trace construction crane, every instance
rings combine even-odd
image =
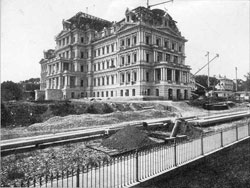
[[[151,7],[163,4],[170,2],[173,2],[173,0],[170,0],[163,2],[151,5],[149,5],[149,0],[147,0],[147,8],[150,9]]]

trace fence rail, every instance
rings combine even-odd
[[[36,177],[26,181],[22,181],[19,185],[15,184],[14,186],[35,187],[93,187],[97,188],[128,187],[134,185],[140,181],[144,181],[151,178],[156,175],[165,172],[183,164],[199,158],[204,155],[208,155],[209,153],[222,148],[230,144],[232,144],[244,138],[250,137],[250,124],[246,124],[242,125],[238,125],[229,129],[222,130],[218,132],[203,135],[199,138],[178,143],[176,142],[171,145],[162,144],[149,148],[133,151],[117,157],[113,158],[109,161],[104,162],[100,162],[94,165],[80,165],[77,167],[73,167],[64,171],[49,174],[40,177]]]

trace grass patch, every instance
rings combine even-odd
[[[168,179],[163,180],[155,182],[148,187],[156,188],[167,187],[190,188],[243,188],[250,187],[250,142],[250,138],[246,141],[238,144],[234,147],[228,150],[217,153],[212,157],[208,160],[198,165],[183,172],[177,174]]]

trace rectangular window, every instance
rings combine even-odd
[[[137,37],[135,35],[133,38],[133,44],[136,44],[137,42]]]
[[[100,86],[100,78],[98,78],[98,86]]]
[[[98,56],[100,56],[100,49],[98,49]]]
[[[125,44],[124,40],[122,39],[120,42],[120,46],[124,46]]]
[[[174,56],[174,63],[178,63],[178,57],[176,56]]]
[[[123,90],[120,90],[120,96],[123,96]]]
[[[179,45],[179,52],[182,52],[182,47],[183,46]]]
[[[132,96],[135,96],[135,89],[132,89]]]
[[[147,52],[146,57],[146,62],[149,62],[149,54]]]
[[[158,63],[160,61],[162,61],[162,52],[158,52],[157,55],[157,59]]]
[[[102,85],[105,85],[104,77],[102,77]]]
[[[98,70],[100,70],[100,63],[98,63]]]
[[[109,85],[109,76],[106,77],[107,85]]]
[[[111,91],[111,97],[113,97],[113,91]]]
[[[85,66],[81,65],[81,72],[84,72],[84,67]]]
[[[81,37],[81,43],[84,43],[84,39],[85,38]]]
[[[110,67],[109,62],[109,60],[107,60],[106,64],[107,62],[107,69]]]
[[[164,42],[164,46],[165,48],[169,48],[169,44],[168,40],[165,40]]]
[[[114,66],[114,61],[115,60],[111,59],[111,68],[115,67]]]
[[[94,64],[94,71],[96,71],[96,64]]]
[[[84,52],[81,52],[81,58],[84,58]]]
[[[105,62],[102,62],[102,70],[106,69],[105,68]]]
[[[102,47],[102,53],[104,56],[105,52],[105,47]]]
[[[127,64],[130,64],[130,55],[127,55]]]
[[[112,44],[111,47],[111,51],[114,52],[114,44]]]
[[[166,54],[166,61],[169,62],[170,62],[170,54]]]
[[[129,84],[130,80],[130,73],[128,73],[127,76],[127,81]]]
[[[137,54],[135,52],[134,57],[134,62],[138,61],[137,60]]]
[[[94,78],[94,86],[96,86],[96,78]]]
[[[129,96],[129,91],[130,90],[126,89],[125,96]]]
[[[125,75],[123,74],[121,74],[121,83],[124,83],[125,79]]]
[[[158,37],[156,40],[156,45],[159,46],[160,46],[161,41]]]
[[[99,97],[99,92],[97,92],[97,97]]]
[[[171,69],[167,69],[167,80],[170,81],[172,80],[172,70]]]
[[[106,91],[106,97],[108,97],[108,91]]]
[[[175,43],[173,41],[172,46],[172,48],[170,49],[175,50]]]
[[[125,59],[123,55],[121,58],[121,65],[124,65],[125,61]]]
[[[104,96],[104,92],[102,90],[101,94],[103,98]]]
[[[149,72],[146,72],[146,81],[149,82]]]
[[[130,38],[128,38],[127,41],[127,46],[130,46]]]
[[[81,80],[81,87],[83,87],[84,81],[85,80]]]
[[[108,55],[109,52],[109,46],[106,46],[106,51]]]
[[[134,81],[137,81],[137,72],[132,73],[134,74],[133,77]]]
[[[114,76],[111,76],[111,84],[114,84]]]
[[[150,42],[150,36],[146,36],[146,44],[148,44],[149,46]]]

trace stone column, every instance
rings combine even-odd
[[[68,76],[65,76],[65,88],[67,88],[68,84]]]
[[[179,75],[180,74],[179,76],[181,77],[179,77],[180,83],[183,83],[182,77],[183,79],[182,73],[183,73],[180,69],[179,73],[180,71]]]
[[[153,72],[153,81],[156,81],[156,69],[154,69]]]
[[[163,72],[164,72],[162,67],[161,69],[161,78],[162,82],[164,79]]]
[[[49,80],[48,78],[46,81],[46,89],[49,89],[50,85]]]
[[[166,81],[166,74],[167,76],[166,68],[163,68],[163,80]]]
[[[141,80],[141,69],[139,67],[138,71],[138,75],[137,77],[138,79],[136,80],[140,82]]]
[[[175,81],[175,71],[176,70],[172,69],[172,81]]]
[[[164,68],[165,78],[166,81],[168,77],[168,69],[166,68]]]

